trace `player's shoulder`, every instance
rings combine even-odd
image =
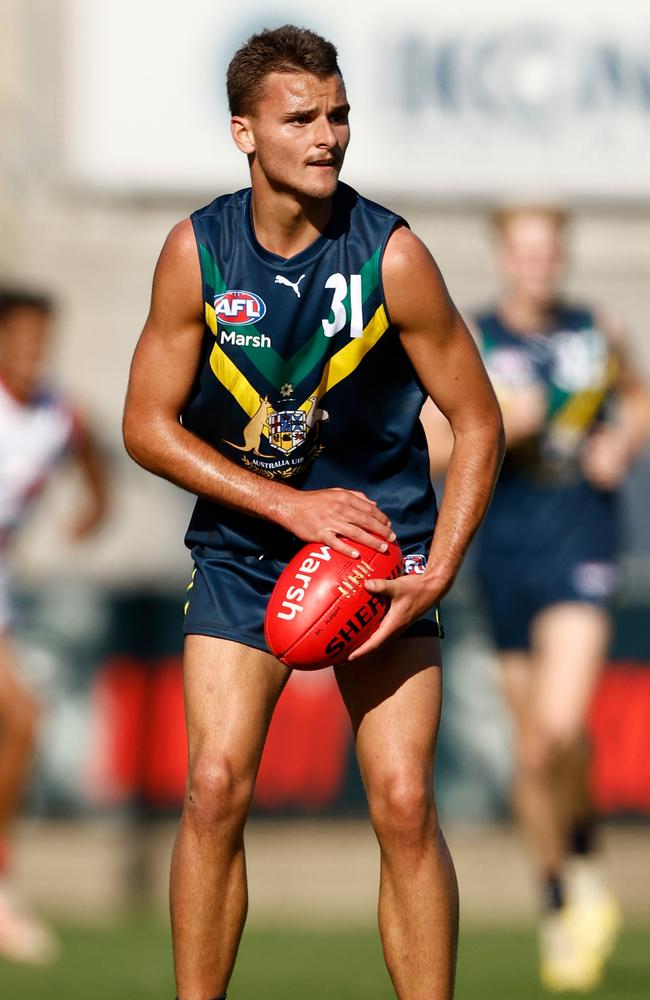
[[[406,224],[397,224],[388,238],[382,262],[382,274],[384,281],[406,281],[411,282],[420,276],[439,277],[439,272],[432,254],[421,238],[411,231]]]
[[[163,245],[161,256],[178,258],[182,258],[191,252],[196,253],[196,243],[192,223],[190,218],[185,218],[174,225],[169,232]]]
[[[346,209],[361,214],[365,214],[378,220],[394,224],[398,222],[407,227],[406,220],[397,212],[390,208],[382,205],[362,195],[355,189],[343,182],[339,182],[337,187],[336,204],[339,209]]]
[[[65,389],[52,382],[48,382],[40,385],[33,398],[32,402],[34,406],[45,410],[67,414],[72,413],[75,408],[71,398]]]
[[[77,428],[86,425],[78,406],[66,389],[52,382],[45,382],[40,385],[33,397],[27,412],[34,416],[39,421],[46,421],[51,433],[64,440],[71,440],[76,436]]]
[[[577,330],[599,326],[601,316],[599,308],[578,300],[561,298],[556,305],[557,320],[559,326]]]
[[[502,323],[497,306],[494,302],[474,306],[469,310],[465,318],[470,331],[479,346],[487,348],[490,344],[503,340],[513,340]]]
[[[251,188],[247,187],[233,192],[217,196],[212,201],[191,213],[190,220],[194,227],[213,224],[220,219],[230,216],[236,216],[243,210],[248,210]]]
[[[202,228],[208,226],[226,222],[227,216],[240,211],[247,206],[250,188],[246,188],[232,193],[218,196],[206,205],[192,212],[190,216],[183,219],[174,225],[168,234],[163,247],[163,252],[167,255],[184,257],[188,255],[194,260],[196,256],[197,237],[200,237]]]
[[[579,301],[563,301],[558,306],[558,326],[561,331],[598,333],[614,350],[622,348],[626,339],[624,325],[619,317],[607,308],[598,303],[591,304]]]

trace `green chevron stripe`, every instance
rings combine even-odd
[[[203,277],[206,283],[213,289],[215,296],[227,291],[227,286],[221,274],[216,262],[205,245],[199,244],[199,253],[201,262]]]
[[[243,352],[265,378],[278,389],[287,382],[297,386],[309,375],[326,354],[329,346],[328,339],[323,334],[322,326],[320,325],[307,342],[287,361],[273,350],[261,351],[254,348],[242,348]],[[362,298],[364,305],[379,285],[379,257],[380,253],[379,248],[361,268]],[[346,317],[350,319],[349,291],[343,303],[346,310]]]

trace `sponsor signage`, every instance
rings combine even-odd
[[[352,142],[342,177],[370,194],[497,197],[527,194],[645,199],[650,193],[650,6],[643,0],[614,5],[598,0],[494,1],[458,0],[452,7],[435,9],[425,0],[415,0],[407,7],[363,0],[352,6],[342,0],[298,8],[278,0],[271,11],[257,0],[245,0],[224,19],[221,8],[210,0],[189,0],[184,5],[150,0],[66,0],[65,159],[69,176],[90,184],[130,189],[199,190],[208,194],[246,185],[248,165],[231,143],[225,97],[225,70],[233,51],[254,30],[291,21],[310,26],[336,41],[351,103]]]

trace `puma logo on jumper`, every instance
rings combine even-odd
[[[300,282],[307,276],[303,273],[295,284],[282,275],[276,275],[275,279],[275,283],[284,285],[292,288],[298,298],[301,298],[299,287]]]

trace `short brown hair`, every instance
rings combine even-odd
[[[554,224],[560,233],[564,232],[568,225],[570,220],[569,212],[560,206],[544,203],[520,203],[501,206],[492,212],[491,221],[493,228],[498,236],[503,236],[510,223],[521,216],[539,216]]]
[[[40,291],[17,287],[0,287],[0,323],[4,322],[10,314],[19,309],[30,309],[48,316],[54,314],[54,302],[48,294]]]
[[[337,60],[337,50],[333,44],[312,31],[291,25],[285,25],[276,29],[267,29],[250,37],[237,51],[230,62],[227,73],[227,90],[229,106],[231,115],[251,114],[260,98],[265,77],[272,72],[287,73],[310,73],[322,80],[337,73],[341,75]]]

